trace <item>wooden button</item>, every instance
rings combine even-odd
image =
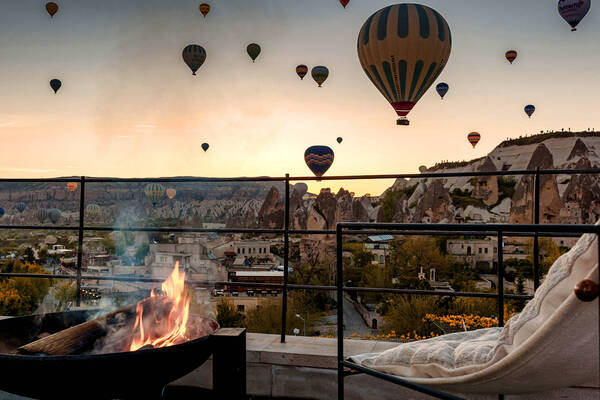
[[[586,302],[590,302],[594,300],[598,297],[599,293],[599,289],[598,284],[591,280],[586,280],[581,281],[575,285],[574,290],[576,297],[582,301]]]

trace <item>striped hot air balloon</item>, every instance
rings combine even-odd
[[[448,84],[443,82],[440,83],[436,85],[436,90],[442,99],[443,99],[446,93],[448,92],[449,88]]]
[[[365,73],[394,109],[400,118],[397,123],[404,126],[408,122],[405,117],[437,78],[447,63],[451,50],[451,32],[446,20],[437,12],[429,7],[417,4],[407,4],[403,3],[386,7],[376,12],[367,19],[359,33],[357,47],[359,60]]]
[[[36,217],[39,222],[39,223],[43,223],[48,217],[48,210],[47,210],[43,208],[39,208],[36,213]]]
[[[477,132],[472,132],[467,135],[468,142],[469,141],[473,147],[474,148],[480,140],[481,139],[481,135]]]
[[[332,164],[334,160],[334,152],[330,147],[321,145],[311,146],[306,150],[304,155],[305,161],[310,170],[318,177],[322,177]]]
[[[527,114],[530,119],[531,117],[531,116],[535,111],[535,106],[531,105],[526,105],[524,108],[525,113]]]
[[[205,19],[207,15],[210,11],[210,5],[206,3],[201,3],[199,7],[200,12],[203,14],[203,15]]]
[[[90,217],[95,217],[99,215],[100,213],[100,206],[94,203],[87,205],[86,210],[86,215]]]
[[[174,198],[176,194],[176,190],[173,188],[168,188],[166,191],[167,196],[169,199],[173,199]]]
[[[23,202],[19,202],[16,206],[16,208],[19,213],[23,213],[26,207],[26,204]]]
[[[45,6],[46,10],[51,17],[53,17],[58,11],[59,7],[57,3],[53,2],[47,2]]]
[[[515,59],[516,59],[517,55],[517,51],[513,50],[510,50],[505,53],[505,58],[512,64]]]
[[[201,46],[196,44],[190,44],[183,49],[182,56],[184,61],[192,71],[192,75],[196,75],[196,71],[202,66],[206,59],[206,53],[205,49]]]
[[[71,192],[73,192],[77,190],[78,184],[75,182],[68,182],[67,185],[67,189]]]
[[[306,75],[308,71],[308,67],[307,66],[302,64],[303,65],[298,65],[296,68],[296,72],[302,81],[305,75]]]
[[[145,194],[151,202],[154,207],[164,196],[165,194],[165,187],[159,183],[150,183],[145,186],[144,192]]]
[[[571,27],[571,31],[576,31],[576,27],[589,11],[591,3],[591,0],[558,0],[558,11],[561,16]]]
[[[323,66],[316,66],[311,69],[311,74],[313,78],[317,83],[318,87],[322,87],[322,85],[328,77],[329,73],[329,71],[327,67]]]

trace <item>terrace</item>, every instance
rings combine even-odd
[[[281,235],[283,239],[283,283],[212,281],[187,281],[187,286],[210,289],[215,287],[281,290],[281,313],[279,334],[248,333],[246,343],[246,380],[247,394],[257,397],[321,399],[364,398],[451,398],[455,397],[373,371],[361,370],[360,366],[346,360],[345,356],[382,351],[396,346],[398,341],[380,340],[357,340],[335,334],[337,338],[293,336],[288,333],[298,321],[290,317],[288,299],[290,293],[297,291],[318,291],[336,295],[336,332],[344,332],[345,307],[344,294],[384,293],[388,295],[408,295],[412,296],[493,299],[497,302],[496,317],[501,327],[505,319],[505,301],[530,299],[531,296],[506,293],[503,286],[505,270],[501,251],[498,256],[496,293],[470,292],[437,292],[433,290],[355,286],[346,286],[347,280],[343,274],[342,250],[345,236],[389,235],[393,237],[421,235],[448,236],[462,235],[496,237],[498,248],[502,248],[504,238],[533,237],[533,280],[535,288],[539,287],[541,278],[539,240],[544,237],[576,238],[583,233],[600,233],[595,227],[583,225],[539,225],[540,181],[542,175],[576,175],[600,173],[600,169],[574,170],[537,170],[482,172],[344,176],[320,177],[321,180],[394,179],[402,178],[417,179],[494,176],[533,176],[535,184],[532,195],[535,219],[528,225],[502,224],[433,224],[339,223],[336,230],[302,230],[290,228],[290,194],[291,182],[316,180],[314,177],[208,178],[113,179],[81,177],[39,180],[19,179],[0,179],[0,182],[22,183],[35,182],[44,184],[78,182],[79,212],[78,225],[0,225],[0,231],[77,231],[77,266],[74,274],[53,274],[1,273],[1,277],[76,281],[76,306],[86,308],[83,282],[94,280],[125,285],[134,284],[147,289],[163,280],[153,277],[89,275],[83,274],[84,240],[86,233],[119,232],[248,234],[268,236]],[[276,182],[284,184],[284,218],[282,229],[209,228],[162,226],[107,226],[89,222],[86,216],[86,192],[90,186],[103,184],[178,183],[216,182]],[[336,235],[336,275],[332,285],[293,284],[289,282],[290,235]],[[593,398],[598,395],[598,387],[593,385],[520,396],[505,396],[509,398],[537,399],[568,398]],[[195,371],[172,383],[171,385],[210,389],[213,363],[209,360]],[[504,397],[501,392],[485,396],[467,395],[463,398],[479,399]],[[3,394],[0,398],[15,398],[9,394]],[[589,325],[593,327],[599,325],[590,320]],[[347,367],[356,373],[348,375]]]

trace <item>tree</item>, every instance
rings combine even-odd
[[[76,299],[77,293],[77,288],[75,282],[59,282],[50,289],[50,293],[53,295],[56,300],[56,306],[55,311],[60,311],[64,310],[69,303],[73,303]]]
[[[19,315],[32,313],[49,291],[50,279],[26,278],[0,278],[0,313],[3,315]],[[0,272],[5,273],[20,273],[45,274],[45,271],[38,265],[27,263],[22,263],[16,260],[7,260],[0,267]]]
[[[217,321],[221,327],[240,327],[244,326],[244,316],[238,312],[236,307],[234,303],[226,298],[222,297],[217,305]]]
[[[422,268],[426,274],[430,268],[435,268],[438,276],[442,276],[448,273],[449,268],[454,264],[454,260],[451,255],[443,254],[438,243],[435,239],[429,237],[419,236],[417,237],[408,237],[403,243],[395,242],[393,243],[390,257],[391,273],[398,281],[399,286],[405,288],[415,288],[419,286],[418,274]]]
[[[539,238],[539,266],[540,278],[546,275],[550,268],[556,260],[561,254],[559,247],[555,244],[553,240],[549,238]],[[533,266],[533,239],[529,239],[527,243],[528,260]]]

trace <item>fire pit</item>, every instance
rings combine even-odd
[[[0,355],[0,390],[35,398],[125,398],[156,397],[165,385],[189,373],[204,363],[213,351],[214,337],[210,335],[167,347],[145,349],[134,351],[104,354],[53,356],[33,356],[8,354],[20,346],[33,341],[40,332],[54,333],[87,320],[91,313],[84,311],[70,312],[11,318],[0,321],[0,352],[5,353]],[[215,331],[218,327],[216,321],[210,320]],[[194,319],[203,317],[190,315]]]
[[[190,296],[185,289],[185,275],[176,264],[173,272],[163,284],[161,289],[153,290],[150,298],[93,318],[90,311],[80,311],[13,318],[0,321],[0,390],[37,398],[123,398],[156,397],[168,383],[190,372],[205,362],[214,350],[215,340],[212,335],[220,327],[216,321],[189,313]]]

